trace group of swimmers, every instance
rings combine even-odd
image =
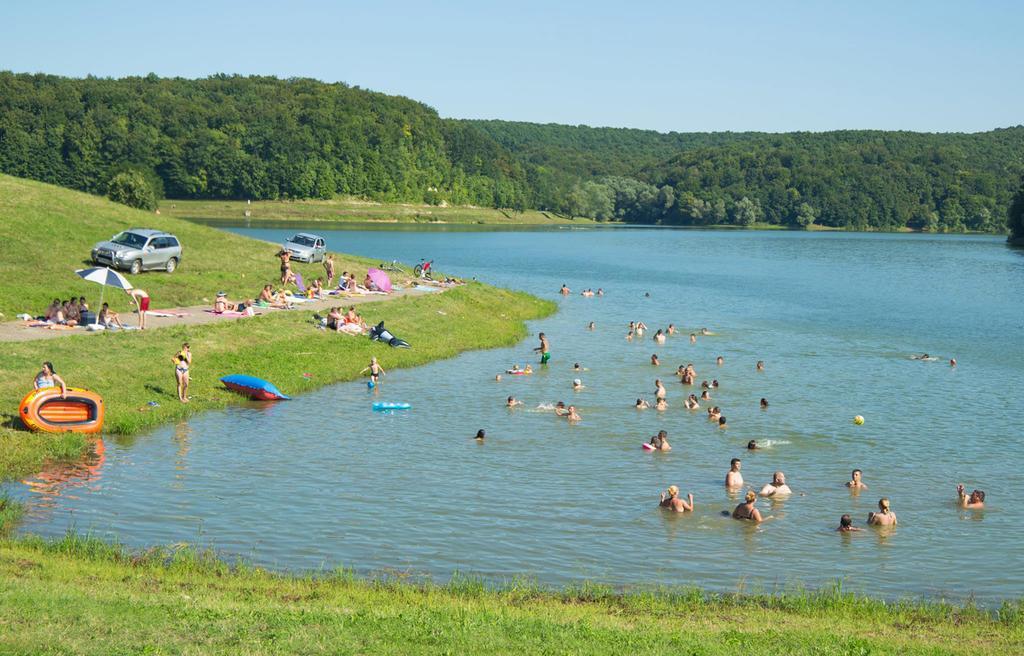
[[[792,492],[782,471],[775,471],[771,482],[763,486],[759,492],[749,489],[741,502],[730,512],[724,510],[722,514],[737,519],[759,523],[771,518],[764,517],[756,506],[758,498],[788,498]],[[659,506],[678,512],[694,512],[694,494],[688,493],[685,500],[679,497],[680,491],[678,485],[671,485],[660,495]],[[899,522],[888,497],[881,497],[878,502],[878,510],[869,513],[865,523],[870,526],[896,526]],[[962,484],[957,484],[957,507],[968,509],[984,509],[985,492],[977,489],[968,494]],[[745,486],[741,471],[742,461],[738,458],[732,458],[730,468],[725,477],[725,488],[733,490]],[[854,495],[869,488],[863,481],[863,471],[855,468],[851,473],[851,479],[844,484]],[[840,532],[853,532],[863,530],[853,525],[852,515],[843,514],[836,530]],[[665,431],[660,431],[658,435],[651,439],[651,444],[665,445],[659,450],[668,450]]]
[[[602,288],[598,288],[595,292],[592,288],[588,288],[581,291],[580,296],[587,297],[604,296],[604,292]],[[563,283],[559,291],[560,295],[567,296],[571,294],[571,289],[569,288]]]

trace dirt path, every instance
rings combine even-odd
[[[147,314],[146,320],[147,324],[146,330],[185,325],[194,325],[237,320],[258,320],[262,316],[288,311],[268,308],[256,308],[257,316],[251,318],[216,315],[206,311],[210,309],[212,305],[204,305],[183,308],[151,309]],[[0,322],[0,342],[17,342],[56,338],[71,335],[92,335],[101,334],[105,331],[89,331],[82,327],[76,327],[72,329],[51,329],[43,327],[30,327],[28,321]],[[355,305],[376,302],[385,302],[396,298],[434,293],[415,289],[401,289],[387,295],[372,294],[368,295],[338,296],[331,296],[321,301],[309,301],[297,304],[291,312],[311,313],[315,311],[326,312],[330,307]],[[120,318],[125,326],[137,326],[138,320],[136,314],[122,313]],[[153,312],[175,315],[170,317],[155,316]]]

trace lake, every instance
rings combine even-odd
[[[352,568],[361,573],[447,577],[457,570],[497,581],[524,575],[552,587],[589,579],[618,586],[700,586],[719,591],[763,591],[828,585],[841,577],[845,588],[887,598],[909,596],[993,603],[1024,591],[1024,551],[1012,491],[1024,487],[1018,456],[1024,419],[1024,255],[997,238],[882,234],[662,230],[434,231],[329,230],[316,226],[333,250],[411,262],[433,257],[437,269],[558,300],[559,313],[530,327],[552,339],[551,365],[537,368],[534,335],[513,348],[475,352],[420,368],[389,372],[374,396],[362,382],[332,386],[283,404],[239,406],[131,438],[109,438],[102,459],[56,470],[6,489],[29,504],[21,531],[58,537],[71,527],[136,547],[189,542],[285,571]],[[796,494],[787,500],[758,502],[769,521],[755,527],[720,515],[738,502],[722,485],[732,457],[741,457],[746,483],[759,488],[781,469]],[[700,380],[719,380],[712,402],[729,418],[726,431],[681,406],[689,392],[673,375],[677,365],[693,362]],[[840,514],[850,513],[860,527],[883,495],[900,519],[896,530],[836,534]],[[659,493],[672,483],[696,496],[696,513],[676,516],[657,507]],[[962,511],[953,503],[957,482],[989,494],[985,511]],[[669,411],[636,411],[635,398],[653,399],[654,379],[667,382]],[[579,406],[583,419],[575,426],[536,406],[561,400]],[[660,429],[668,431],[672,452],[648,454],[639,445]],[[297,228],[231,230],[278,243]],[[413,410],[388,414],[370,412],[373,400],[408,401]],[[853,468],[862,468],[869,489],[856,496],[844,486]],[[534,363],[536,375],[493,377],[513,364]],[[644,321],[651,329],[642,339],[625,340],[629,320]],[[649,338],[671,322],[683,332],[658,346]],[[718,334],[689,343],[688,334],[703,326]],[[585,287],[605,289],[602,299],[577,295]],[[769,448],[747,452],[750,439],[772,442]],[[508,394],[524,401],[523,408],[504,408]],[[471,439],[479,427],[487,430],[486,444]],[[920,353],[934,354],[936,362],[910,359]],[[563,282],[574,290],[568,298],[557,294]],[[571,391],[576,376],[586,388]]]

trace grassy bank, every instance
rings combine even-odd
[[[126,332],[7,344],[2,359],[6,376],[0,378],[0,477],[23,474],[38,466],[41,456],[74,452],[77,438],[32,435],[18,429],[17,409],[43,359],[52,361],[69,385],[89,388],[103,394],[107,409],[105,431],[126,435],[199,412],[239,402],[240,397],[222,388],[218,378],[231,373],[245,373],[270,380],[287,394],[299,394],[328,384],[353,379],[374,354],[387,368],[416,366],[468,350],[515,344],[527,334],[523,321],[553,312],[554,304],[523,294],[474,283],[439,294],[403,298],[359,307],[368,322],[386,321],[388,328],[414,345],[412,349],[393,349],[366,339],[317,330],[310,322],[311,313],[297,310],[242,320],[226,319],[219,323],[160,329],[144,333]],[[194,356],[190,404],[177,402],[171,358],[185,340],[189,342]]]
[[[534,210],[519,212],[489,208],[456,206],[444,207],[416,204],[382,203],[346,198],[330,200],[278,201],[255,201],[250,204],[244,201],[190,200],[166,200],[161,202],[161,212],[178,217],[236,221],[245,219],[248,211],[252,221],[265,220],[307,222],[364,222],[426,224],[541,225],[594,225],[593,220],[580,218],[570,220],[551,213]]]
[[[93,245],[133,226],[172,231],[183,243],[182,265],[176,273],[148,272],[129,278],[152,295],[155,309],[211,302],[217,291],[227,291],[232,298],[256,296],[264,283],[280,279],[279,262],[274,256],[275,246],[168,216],[139,211],[91,195],[0,174],[0,314],[0,320],[12,320],[17,313],[41,314],[55,297],[85,296],[94,304],[99,300],[100,288],[77,277],[73,271],[91,265],[88,261]],[[337,254],[338,272],[375,266],[374,261]],[[123,292],[106,293],[113,309],[125,312],[130,306]],[[293,267],[307,278],[323,275],[323,266],[297,263]]]
[[[969,608],[916,604],[887,604],[834,591],[759,597],[708,596],[697,591],[620,594],[599,586],[584,586],[559,593],[546,592],[529,583],[511,584],[496,592],[475,581],[460,578],[445,586],[363,581],[343,573],[312,577],[279,576],[245,566],[232,567],[190,551],[132,554],[94,540],[70,537],[53,544],[34,539],[0,542],[0,576],[5,581],[0,601],[0,650],[9,653],[287,654],[294,653],[421,654],[740,654],[1007,654],[1024,650],[1024,622],[1019,606],[1006,606],[994,615]]]

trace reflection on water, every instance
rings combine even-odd
[[[79,488],[84,488],[88,491],[93,492],[100,490],[101,471],[106,459],[106,447],[102,438],[96,438],[80,461],[71,463],[51,463],[33,477],[22,482],[30,490],[33,496],[30,508],[34,517],[37,512],[45,513],[58,507],[60,500],[78,500],[77,494]]]
[[[388,571],[443,578],[458,570],[497,580],[530,575],[546,585],[593,579],[615,585],[671,584],[771,589],[801,582],[814,588],[844,577],[844,588],[895,598],[908,594],[990,602],[1024,591],[1024,553],[1012,504],[1024,475],[1011,454],[1020,453],[1024,408],[1024,261],[997,239],[860,234],[701,233],[684,231],[491,232],[323,232],[330,244],[356,254],[411,262],[430,255],[446,272],[519,288],[557,300],[560,313],[530,327],[552,338],[553,361],[530,376],[495,376],[515,363],[536,365],[536,336],[510,348],[481,351],[409,371],[393,370],[372,394],[363,383],[336,385],[285,402],[238,405],[127,440],[108,441],[101,486],[95,481],[43,499],[31,487],[10,486],[12,495],[30,501],[24,531],[60,536],[70,526],[139,546],[194,541],[277,569]],[[795,492],[791,498],[758,500],[769,520],[757,526],[721,515],[734,509],[744,491],[722,486],[731,457],[743,459],[743,479],[758,490],[780,469]],[[681,403],[691,390],[699,394],[699,380],[717,378],[722,385],[710,395],[728,417],[728,431]],[[870,527],[857,534],[835,534],[842,513],[863,528],[868,513],[887,495],[901,521],[896,530]],[[656,506],[660,491],[674,483],[697,502],[693,514],[665,513]],[[988,491],[985,512],[965,512],[953,506],[956,482]],[[667,381],[669,410],[635,411],[637,396],[651,400],[655,377]],[[552,404],[560,400],[579,405],[583,420],[574,426],[554,416]],[[639,447],[660,429],[667,430],[673,450],[652,455]],[[605,289],[605,298],[559,297],[560,284]],[[691,361],[699,372],[698,386],[684,388],[671,373]],[[412,402],[412,410],[393,414],[371,412],[373,400]],[[683,330],[661,346],[649,341],[654,330],[672,323]],[[624,339],[629,320],[643,320],[652,330],[630,343]],[[923,352],[958,358],[959,366],[908,359]],[[858,467],[870,489],[853,494],[845,484]],[[687,336],[704,325],[718,333],[691,344]],[[267,230],[245,233],[278,242],[283,234]],[[515,395],[525,405],[509,410],[504,399]],[[572,392],[572,379],[582,378],[585,389]],[[484,445],[472,436],[486,428]]]

